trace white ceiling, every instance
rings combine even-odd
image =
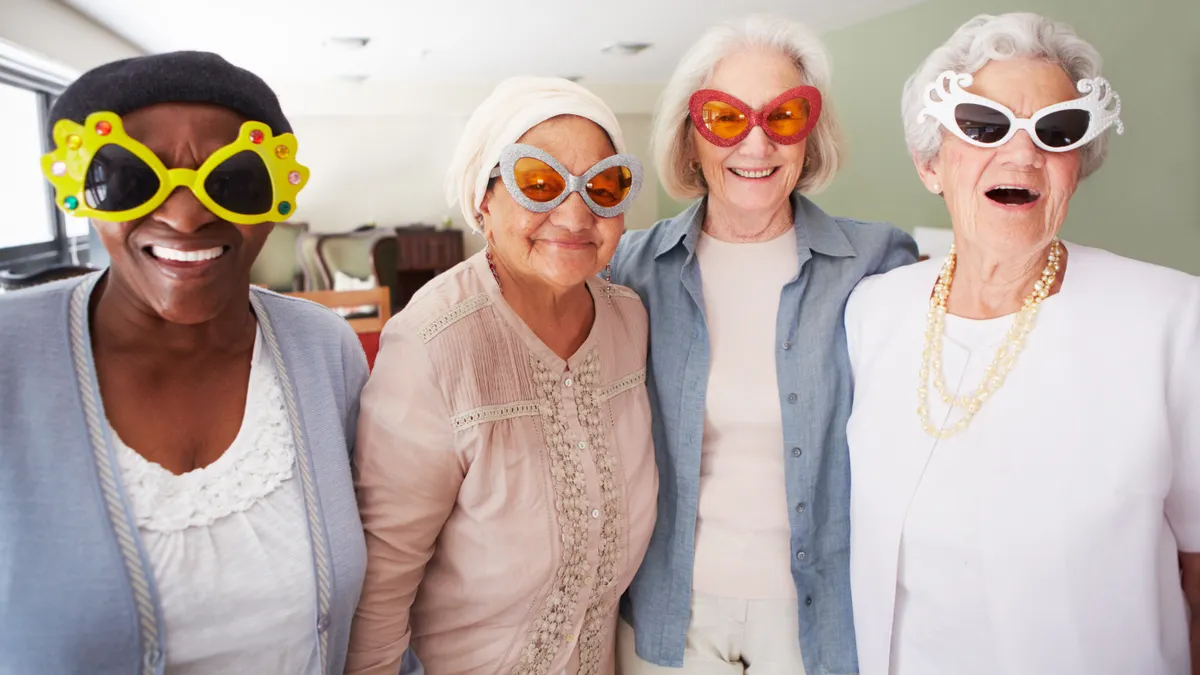
[[[68,4],[151,53],[189,48],[213,51],[264,76],[275,86],[334,80],[340,75],[366,75],[368,83],[402,82],[431,84],[482,83],[517,74],[582,76],[582,84],[662,83],[688,46],[712,23],[766,10],[805,21],[820,33],[842,27],[920,2],[910,0],[596,0],[269,0],[64,0]],[[651,42],[654,47],[633,57],[601,53],[602,47],[616,41]],[[347,52],[322,47],[327,38],[348,36],[370,37],[370,44],[362,50]]]

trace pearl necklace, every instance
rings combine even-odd
[[[1001,388],[1024,346],[1028,334],[1034,328],[1040,304],[1049,294],[1056,280],[1062,249],[1060,241],[1056,237],[1051,244],[1046,265],[1032,291],[1026,298],[1006,336],[1005,343],[998,348],[991,364],[985,369],[983,380],[973,394],[957,397],[947,394],[942,366],[946,306],[956,268],[956,253],[953,244],[943,264],[931,299],[927,320],[918,391],[919,405],[917,410],[924,432],[936,438],[945,439],[964,430],[984,403]],[[930,417],[928,402],[929,393],[928,384],[932,377],[934,389],[945,404],[964,411],[960,419],[947,429],[941,429],[934,425]]]

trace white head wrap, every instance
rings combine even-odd
[[[475,110],[464,129],[447,174],[446,192],[449,205],[459,202],[466,222],[477,232],[481,232],[479,212],[492,169],[498,164],[501,150],[516,141],[530,129],[544,121],[560,115],[574,115],[593,121],[606,131],[617,153],[624,152],[624,140],[616,116],[600,98],[583,87],[566,79],[522,76],[508,79],[500,83],[488,98]]]

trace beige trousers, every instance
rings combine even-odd
[[[635,654],[633,629],[624,620],[620,621],[617,643],[617,675],[805,675],[798,638],[798,608],[796,600],[741,600],[721,598],[693,592],[690,627],[687,634],[683,669],[663,667],[642,660]]]

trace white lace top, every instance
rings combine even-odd
[[[316,625],[314,573],[301,487],[293,472],[295,448],[275,364],[262,347],[261,331],[255,344],[244,419],[237,436],[225,453],[210,465],[178,476],[142,457],[113,434],[123,478],[160,596],[165,629],[166,671],[169,675],[185,675],[233,672],[313,675],[320,672]]]

